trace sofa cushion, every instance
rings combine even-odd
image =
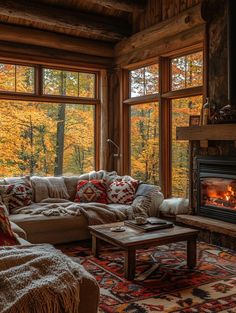
[[[64,176],[64,180],[67,190],[67,191],[69,195],[69,199],[70,201],[74,201],[77,190],[77,185],[79,178],[79,176],[72,176],[68,177]]]
[[[75,241],[79,239],[81,240],[89,238],[89,234],[87,220],[83,215],[77,216],[68,215],[62,216],[51,216],[47,217],[42,214],[33,215],[20,213],[22,214],[13,214],[9,216],[9,219],[23,229],[27,234],[27,240],[33,243],[41,243],[46,242],[54,244],[58,243],[69,242]]]
[[[108,202],[107,200],[106,183],[102,180],[98,180],[92,179],[94,180],[84,180],[78,181],[77,188],[77,192],[74,201],[77,202],[82,202],[86,203],[93,202],[102,203],[106,204]]]
[[[19,244],[18,243],[17,239],[11,228],[10,222],[7,215],[3,204],[0,204],[0,246],[7,246]]]
[[[0,192],[1,198],[3,202],[6,206],[10,213],[14,213],[14,209],[17,209],[21,207],[30,205],[32,202],[32,187],[23,183],[15,183],[17,184],[1,185],[0,186]]]
[[[34,191],[34,200],[36,203],[40,202],[45,199],[50,198],[52,198],[69,199],[70,197],[67,191],[67,189],[63,177],[44,177],[35,176],[31,177],[32,184]]]
[[[127,180],[126,180],[122,178],[118,178],[109,184],[107,191],[107,194],[108,200],[110,203],[131,204],[133,204],[132,203],[134,199],[135,193],[139,183],[138,181],[133,179]]]

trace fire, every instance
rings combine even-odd
[[[208,185],[208,184],[204,185],[205,193],[203,197],[205,204],[206,205],[211,205],[233,209],[236,209],[236,185],[230,185],[222,184],[220,185],[216,183],[217,184],[212,184]]]

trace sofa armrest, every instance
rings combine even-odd
[[[27,240],[27,235],[25,231],[20,227],[16,224],[14,222],[10,221],[11,228],[14,233],[21,238],[24,238],[22,239]]]

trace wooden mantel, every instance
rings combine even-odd
[[[207,147],[208,145],[208,140],[232,140],[236,142],[236,124],[210,124],[212,125],[197,126],[181,127],[177,127],[176,130],[176,139],[179,140],[188,140],[190,141],[199,140],[200,142],[201,147]]]

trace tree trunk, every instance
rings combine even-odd
[[[62,175],[63,171],[63,166],[64,146],[64,140],[65,120],[65,112],[66,104],[62,103],[64,104],[59,104],[58,113],[57,131],[56,140],[56,154],[55,163],[54,174],[55,176],[59,176]]]

